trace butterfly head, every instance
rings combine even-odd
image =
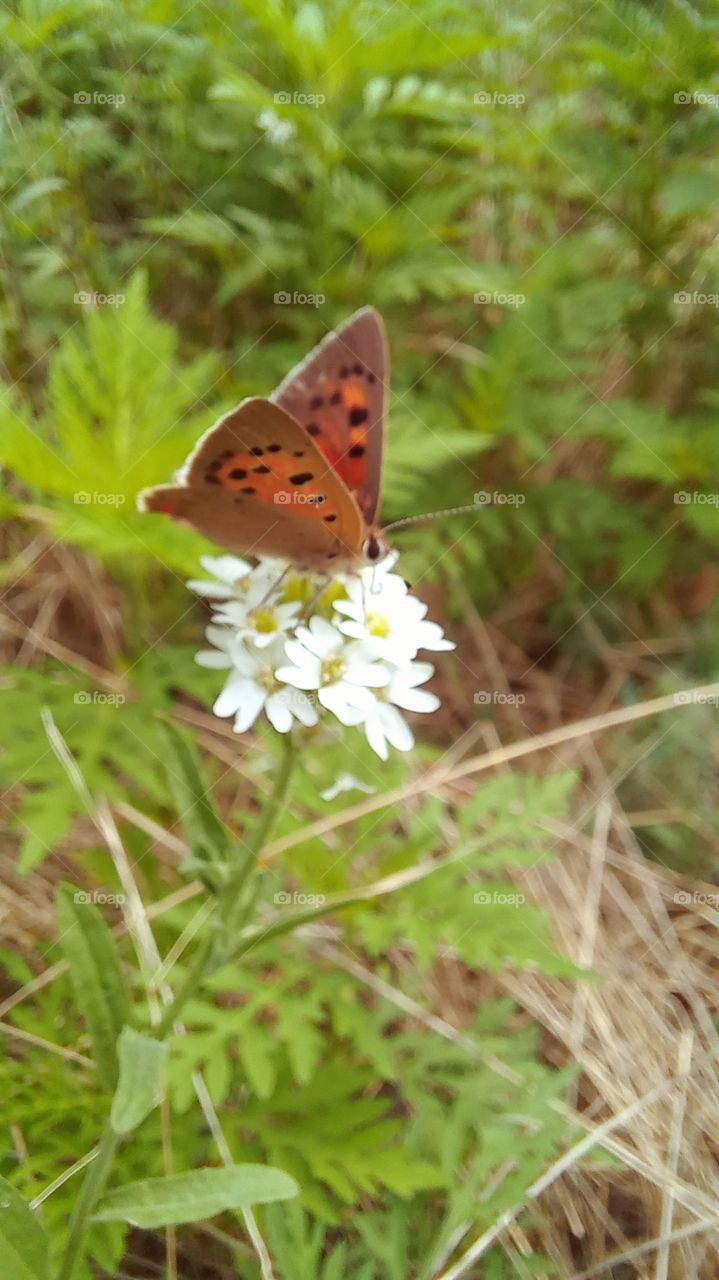
[[[387,541],[377,529],[371,529],[363,545],[362,552],[364,560],[369,565],[375,565],[384,560],[390,551],[390,547]]]

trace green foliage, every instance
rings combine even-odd
[[[297,1188],[292,1179],[278,1169],[249,1164],[217,1168],[206,1168],[172,1176],[141,1181],[120,1187],[109,1193],[101,1200],[95,1215],[96,1221],[124,1221],[141,1227],[150,1228],[187,1223],[213,1217],[226,1210],[287,1199],[297,1194]]]
[[[12,1266],[12,1274],[19,1280],[49,1280],[49,1254],[47,1238],[39,1222],[15,1188],[4,1179],[0,1177],[0,1194],[2,1198],[0,1205],[0,1240],[2,1244],[4,1263]]]
[[[92,1044],[93,1056],[101,1081],[106,1088],[113,1089],[117,1083],[119,1069],[117,1043],[129,1015],[129,1001],[113,940],[100,912],[83,891],[78,891],[69,885],[61,885],[57,893],[56,902],[60,944],[67,961],[78,1007],[84,1018]]]

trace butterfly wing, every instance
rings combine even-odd
[[[182,469],[177,484],[144,490],[137,501],[141,511],[162,512],[185,522],[226,549],[286,558],[305,567],[320,568],[330,561],[359,559],[366,534],[366,525],[355,499],[310,435],[280,406],[262,398],[251,398],[223,418],[202,437]]]
[[[368,526],[374,523],[380,497],[386,397],[389,376],[386,338],[381,317],[372,307],[366,307],[357,312],[336,331],[329,334],[309,356],[288,375],[272,395],[272,399],[302,425],[354,496]]]

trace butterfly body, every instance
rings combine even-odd
[[[277,556],[309,570],[334,570],[381,559],[386,549],[375,519],[380,497],[387,369],[386,343],[381,318],[372,308],[364,308],[331,334],[281,383],[270,399],[250,397],[203,435],[178,475],[177,483],[144,490],[138,497],[140,511],[161,512],[186,523],[227,550],[262,556]]]

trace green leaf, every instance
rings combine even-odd
[[[299,1189],[294,1180],[282,1170],[264,1165],[245,1164],[219,1168],[206,1168],[171,1176],[143,1180],[115,1189],[103,1198],[95,1215],[95,1221],[126,1221],[139,1227],[149,1229],[204,1220],[225,1211],[250,1205],[288,1199],[297,1195]]]
[[[4,1259],[3,1274],[15,1280],[47,1280],[49,1273],[48,1240],[40,1223],[18,1191],[7,1181],[0,1177],[0,1245]]]
[[[170,722],[164,722],[160,728],[166,747],[166,770],[179,818],[183,825],[191,848],[195,865],[212,863],[216,865],[225,862],[229,843],[226,829],[213,804],[208,786],[202,776],[197,755],[184,736]]]
[[[112,1103],[110,1120],[114,1130],[120,1134],[125,1134],[138,1127],[149,1113],[161,1101],[164,1069],[168,1046],[155,1038],[139,1033],[129,1026],[124,1026],[118,1039],[119,1080]]]
[[[113,939],[102,915],[86,894],[69,885],[60,885],[55,898],[62,950],[68,963],[74,993],[92,1041],[93,1054],[101,1081],[106,1088],[114,1090],[118,1077],[117,1039],[129,1016],[129,1001]]]

